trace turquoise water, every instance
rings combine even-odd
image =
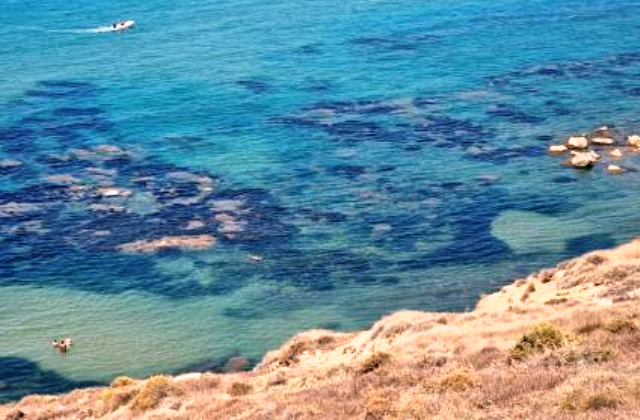
[[[620,163],[630,170],[621,176],[610,176],[600,168],[578,173],[544,152],[549,143],[607,124],[621,136],[640,131],[640,40],[635,33],[640,5],[635,1],[419,1],[186,1],[178,3],[163,0],[46,2],[5,0],[0,5],[0,227],[0,361],[0,401],[35,392],[53,392],[109,380],[118,375],[140,376],[197,369],[222,369],[229,357],[242,356],[254,361],[298,331],[314,327],[350,330],[366,327],[386,313],[401,309],[461,311],[472,308],[479,295],[495,290],[513,278],[589,250],[621,243],[640,234],[640,218],[637,214],[640,155],[629,154]],[[218,242],[207,250],[166,250],[150,254],[121,253],[121,244],[178,235],[212,235]],[[64,357],[49,347],[49,338],[72,334],[76,346]],[[99,29],[120,18],[137,20],[136,29],[121,33],[103,32]],[[104,188],[120,188],[121,196],[104,195]]]

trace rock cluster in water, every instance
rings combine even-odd
[[[566,154],[568,151],[571,155],[565,163],[575,168],[590,168],[600,162],[605,165],[608,172],[614,174],[618,174],[629,170],[632,168],[627,168],[618,164],[618,160],[625,156],[625,154],[636,153],[640,151],[640,135],[631,134],[626,137],[626,143],[621,142],[621,136],[612,129],[604,126],[595,130],[589,134],[570,136],[564,144],[558,144],[550,145],[548,149],[549,153],[560,155]]]

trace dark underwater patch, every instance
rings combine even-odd
[[[264,81],[253,79],[245,79],[235,82],[240,86],[253,93],[258,94],[268,93],[271,89],[270,85]]]
[[[577,182],[577,179],[572,177],[566,176],[557,176],[552,179],[552,182],[559,184],[566,184],[573,183]]]
[[[65,377],[53,371],[44,370],[36,363],[26,359],[15,357],[0,357],[0,403],[7,403],[19,400],[24,396],[36,394],[61,394],[78,388],[103,385],[105,384],[94,381],[75,381]]]
[[[513,122],[517,123],[538,124],[546,120],[542,117],[530,115],[522,111],[513,105],[507,104],[498,104],[491,107],[486,111],[488,115],[496,117],[503,117]]]
[[[114,127],[100,108],[88,105],[79,107],[72,103],[78,95],[89,95],[97,90],[94,85],[67,81],[45,81],[36,86],[47,94],[38,94],[39,112],[23,117],[29,128],[12,125],[0,127],[0,138],[10,159],[4,161],[0,175],[10,174],[27,166],[16,162],[15,157],[30,151],[28,176],[12,191],[0,191],[0,227],[3,233],[3,249],[0,255],[0,266],[13,277],[1,279],[16,284],[42,285],[74,288],[97,293],[121,293],[128,290],[142,290],[175,299],[202,295],[227,293],[240,287],[263,266],[226,264],[215,267],[221,279],[208,285],[157,274],[152,259],[143,254],[129,255],[118,252],[121,245],[146,240],[156,240],[176,236],[210,234],[217,237],[219,246],[231,246],[243,250],[273,256],[278,255],[296,233],[296,228],[284,221],[290,214],[269,191],[257,188],[224,188],[218,185],[219,176],[161,162],[150,156],[143,158],[115,144],[91,145],[91,135]],[[129,197],[145,194],[153,199],[153,211],[139,215],[130,206]],[[47,143],[47,153],[41,153],[37,145],[46,137],[59,139],[59,153],[51,154],[52,146]],[[159,258],[190,254],[186,250],[160,249],[155,254]],[[340,213],[326,212],[321,217],[334,224],[345,219]],[[44,175],[55,175],[49,182]],[[314,283],[313,288],[327,288]],[[249,88],[261,88],[255,84],[250,84]],[[205,268],[196,264],[198,271]],[[307,278],[302,283],[313,283]]]
[[[302,54],[315,55],[321,54],[323,53],[321,44],[306,44],[297,49],[297,53],[298,52]]]
[[[594,250],[603,249],[610,249],[617,245],[617,243],[613,237],[609,234],[594,234],[590,235],[586,235],[571,239],[566,242],[566,251],[571,255],[581,255]]]

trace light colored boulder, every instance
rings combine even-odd
[[[573,149],[585,149],[589,146],[589,142],[586,136],[573,136],[568,139],[566,143],[566,147]]]
[[[640,148],[640,135],[631,135],[627,137],[627,143],[631,146]]]
[[[613,157],[622,157],[623,155],[622,151],[618,148],[611,150],[609,154]]]
[[[585,168],[590,167],[597,161],[598,157],[594,152],[573,152],[572,151],[573,155],[570,161],[571,166],[581,168]]]
[[[608,145],[612,145],[616,142],[613,138],[605,137],[593,137],[590,141],[594,144],[607,146]]]
[[[568,150],[568,148],[564,145],[550,145],[548,149],[549,152],[552,153],[562,153]]]

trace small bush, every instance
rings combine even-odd
[[[495,361],[501,359],[503,354],[498,348],[491,346],[485,347],[478,351],[468,356],[467,361],[472,364],[475,369],[479,370],[489,366]]]
[[[436,323],[443,325],[447,325],[448,324],[448,320],[447,317],[443,316],[436,320]]]
[[[253,389],[253,387],[249,384],[241,382],[234,382],[229,389],[228,394],[234,397],[236,397],[243,396],[249,394]]]
[[[544,302],[544,304],[549,305],[555,305],[565,303],[569,300],[565,297],[560,297],[562,298],[553,298],[548,300]]]
[[[603,278],[612,282],[619,282],[629,277],[635,270],[628,266],[624,265],[616,265],[607,271],[603,274]]]
[[[589,351],[585,351],[583,354],[584,359],[590,362],[595,363],[604,363],[613,360],[614,354],[612,350],[608,349],[598,349],[600,350]]]
[[[10,412],[6,415],[5,420],[17,420],[22,419],[27,417],[27,415],[22,411],[17,409]]]
[[[600,265],[608,260],[604,257],[598,254],[593,254],[586,256],[586,258],[585,258],[587,262],[593,265]]]
[[[269,386],[277,386],[286,384],[288,380],[287,380],[286,376],[281,372],[279,372],[274,375],[269,378],[268,377],[267,384]]]
[[[597,330],[598,329],[602,328],[602,323],[598,320],[594,321],[588,322],[580,326],[576,331],[577,334],[583,335],[587,335]]]
[[[320,346],[325,346],[336,343],[335,342],[335,338],[329,335],[325,335],[318,338],[317,337],[316,343]]]
[[[365,420],[381,420],[386,418],[395,414],[394,403],[393,405],[394,398],[383,391],[373,391],[367,395],[364,402],[365,408]]]
[[[523,360],[534,352],[540,352],[546,349],[555,349],[561,347],[564,342],[564,335],[562,331],[552,324],[547,322],[543,322],[533,326],[533,331],[529,334],[524,335],[516,345],[510,352],[510,359],[517,360]]]
[[[462,392],[476,385],[476,381],[474,377],[471,372],[466,369],[461,369],[444,377],[440,382],[440,389],[445,392]]]
[[[285,366],[291,366],[299,362],[299,357],[303,352],[307,350],[307,346],[305,342],[300,341],[292,344],[285,350],[282,353],[279,358],[280,365]]]
[[[554,274],[555,276],[556,271],[552,269],[547,269],[539,273],[539,278],[541,282],[541,283],[545,284],[551,282],[553,279]]]
[[[109,411],[115,411],[120,407],[126,405],[135,397],[139,390],[135,388],[126,389],[122,389],[125,387],[111,387],[103,391],[101,395],[101,400],[105,403],[105,408]]]
[[[363,363],[359,370],[359,373],[364,374],[374,371],[378,369],[386,364],[390,361],[391,357],[388,353],[382,352],[375,352],[368,357]]]
[[[401,323],[403,324],[396,324],[389,327],[385,329],[381,336],[384,338],[392,338],[402,334],[411,328],[411,325],[406,323]]]
[[[532,283],[528,285],[520,299],[521,302],[525,302],[529,298],[530,294],[536,291],[535,285]]]
[[[446,356],[427,356],[425,355],[420,358],[417,363],[417,366],[422,369],[439,368],[444,366],[447,364],[448,360]]]
[[[134,411],[141,412],[154,408],[159,404],[161,400],[168,396],[172,389],[172,385],[170,380],[167,376],[157,375],[159,376],[154,376],[147,380],[133,400],[130,408]]]
[[[569,394],[565,395],[561,404],[562,408],[568,411],[594,411],[609,408],[616,408],[623,404],[623,400],[620,394],[617,390],[610,388],[604,388],[604,389],[590,393],[575,391]]]
[[[615,319],[605,324],[603,328],[606,331],[613,334],[630,333],[634,333],[638,331],[638,327],[632,321],[624,319]]]
[[[111,382],[110,386],[111,388],[115,388],[126,387],[135,384],[136,382],[135,380],[129,377],[125,376],[121,376],[116,378]]]

